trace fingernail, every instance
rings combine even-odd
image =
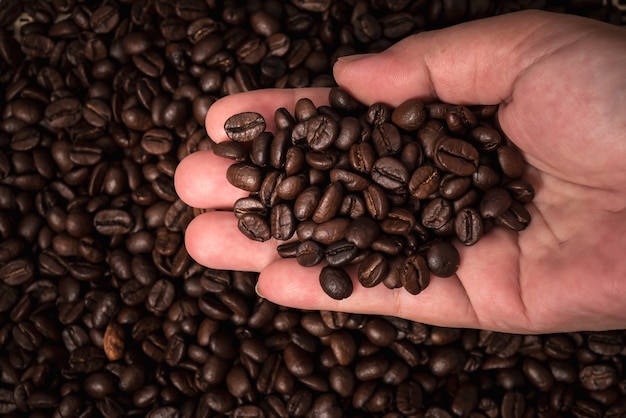
[[[258,296],[262,298],[265,298],[261,293],[259,290],[259,286],[257,281],[257,284],[255,286],[255,291]]]
[[[338,62],[347,63],[354,62],[363,59],[367,58],[373,55],[374,54],[368,53],[366,54],[358,54],[342,56],[338,58]]]

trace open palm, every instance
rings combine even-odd
[[[277,242],[254,243],[238,232],[234,215],[227,211],[244,192],[233,187],[225,180],[225,172],[230,162],[205,151],[188,156],[176,171],[175,184],[180,197],[193,207],[221,209],[200,215],[189,226],[185,237],[188,251],[197,261],[212,268],[259,271],[258,293],[278,304],[300,308],[392,315],[441,326],[482,328],[515,333],[532,333],[621,328],[626,327],[626,262],[623,258],[626,241],[626,35],[623,29],[576,17],[539,12],[521,12],[411,36],[381,54],[341,58],[333,70],[338,84],[364,103],[384,102],[394,106],[413,96],[428,101],[437,100],[460,104],[500,104],[498,117],[504,132],[520,148],[530,167],[525,175],[537,191],[533,203],[526,207],[534,218],[527,229],[519,234],[497,227],[472,247],[457,245],[462,259],[456,275],[448,278],[433,277],[429,286],[416,297],[401,289],[390,290],[383,286],[367,289],[357,285],[351,297],[340,301],[328,298],[318,285],[319,268],[302,268],[294,259],[281,259],[276,252]],[[223,128],[225,119],[235,113],[251,110],[261,112],[269,122],[279,106],[292,110],[299,97],[310,97],[317,106],[327,103],[328,89],[260,90],[226,97],[213,104],[207,116],[206,128],[213,141],[227,141]]]

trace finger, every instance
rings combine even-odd
[[[476,327],[477,322],[471,311],[466,294],[457,278],[434,278],[426,289],[417,295],[412,295],[402,288],[390,290],[382,284],[372,288],[364,288],[353,278],[354,291],[348,298],[341,300],[332,299],[324,293],[319,282],[319,273],[324,266],[320,265],[308,268],[301,268],[294,259],[281,259],[271,264],[261,272],[257,285],[257,290],[260,295],[277,304],[306,310],[328,310],[342,312],[398,316],[435,325],[457,327]],[[350,271],[354,278],[355,268]]]
[[[260,113],[265,118],[267,131],[275,131],[274,112],[281,107],[292,113],[296,102],[302,98],[309,98],[317,106],[328,104],[328,88],[301,88],[297,89],[266,89],[228,95],[217,101],[210,107],[206,117],[205,124],[208,135],[217,143],[228,139],[224,130],[224,123],[229,117],[238,113],[249,111]]]
[[[233,162],[227,159],[216,156],[212,151],[198,151],[184,158],[176,169],[174,180],[176,191],[180,198],[190,206],[199,208],[222,209],[232,209],[234,203],[237,199],[249,195],[246,191],[236,188],[226,180],[226,170]]]
[[[407,38],[378,54],[340,58],[334,67],[334,75],[338,84],[364,103],[380,101],[396,106],[406,99],[415,97],[425,100],[440,100],[451,103],[466,104],[495,104],[505,101],[510,97],[515,80],[522,71],[543,55],[560,46],[562,37],[551,28],[549,40],[542,40],[539,44],[537,37],[547,32],[537,29],[554,23],[557,18],[565,22],[581,18],[565,17],[545,12],[527,11],[478,20],[435,31],[423,32]],[[571,26],[561,25],[561,33],[571,30]]]
[[[185,243],[187,251],[198,263],[211,268],[223,270],[252,271],[260,271],[278,257],[276,250],[277,243],[274,239],[264,242],[251,241],[239,231],[237,225],[237,219],[232,212],[215,211],[205,213],[193,219],[187,228],[185,235]]]

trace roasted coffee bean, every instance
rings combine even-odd
[[[523,180],[519,179],[517,180],[513,180],[508,182],[504,185],[514,199],[521,203],[528,203],[532,201],[534,197],[535,193],[533,186],[529,183]]]
[[[362,286],[367,288],[375,286],[382,282],[388,273],[389,269],[389,266],[385,256],[379,252],[373,252],[360,262],[358,270],[358,279]]]
[[[350,221],[345,233],[345,239],[349,242],[353,243],[358,249],[365,249],[371,246],[371,245],[378,236],[380,232],[380,227],[375,221],[368,217],[360,217]]]
[[[430,281],[430,274],[426,260],[420,255],[416,255],[408,256],[405,260],[399,271],[399,274],[402,285],[410,294],[418,294],[427,287]]]
[[[297,199],[302,192],[307,186],[307,178],[303,175],[293,175],[291,176],[286,176],[280,181],[276,187],[276,194],[280,199],[287,200],[292,200]]]
[[[246,191],[255,192],[260,189],[262,182],[262,175],[260,170],[252,164],[244,162],[236,163],[230,166],[227,170],[227,179],[232,185]]]
[[[296,251],[296,258],[299,264],[306,267],[312,266],[317,264],[321,262],[324,258],[324,250],[322,246],[316,242],[311,240],[303,240],[299,245]]]
[[[306,124],[307,134],[307,142],[311,149],[318,151],[322,151],[330,147],[334,142],[337,137],[339,128],[335,120],[325,115],[317,115],[308,119]]]
[[[429,245],[426,254],[426,259],[429,271],[437,276],[442,277],[448,277],[456,273],[458,267],[460,262],[460,257],[458,252],[454,246],[448,241],[439,240]]]
[[[335,182],[330,184],[323,192],[312,216],[312,220],[319,223],[329,220],[336,215],[341,205],[343,189],[340,183]]]
[[[309,186],[298,195],[295,200],[293,209],[294,215],[299,221],[303,221],[312,217],[319,203],[322,193],[318,186]]]
[[[424,122],[427,116],[424,103],[418,100],[413,99],[403,102],[401,105],[394,109],[391,115],[391,119],[395,125],[407,131],[416,131]]]
[[[397,128],[393,124],[387,123],[382,123],[374,128],[372,134],[372,141],[377,154],[381,157],[393,155],[397,155],[400,151],[402,146],[402,138]]]
[[[245,112],[233,116],[226,120],[224,127],[227,136],[232,140],[238,142],[247,142],[252,141],[265,130],[266,125],[263,116],[255,112]]]
[[[344,238],[350,222],[348,218],[337,217],[330,220],[315,225],[312,232],[311,237],[315,241],[325,245],[328,245]]]
[[[480,214],[485,218],[496,218],[498,217],[508,210],[512,203],[512,198],[506,189],[499,187],[495,187],[486,191],[480,202]]]
[[[454,223],[456,236],[464,245],[473,245],[481,238],[484,232],[484,222],[477,210],[467,207],[462,209],[456,214]]]
[[[255,213],[245,213],[238,219],[238,227],[241,232],[249,238],[256,241],[266,241],[270,239],[271,235],[271,229],[267,220],[259,214]]]
[[[412,174],[408,184],[408,189],[412,196],[418,199],[426,199],[439,188],[441,179],[440,174],[436,167],[429,165],[424,165],[417,168]]]
[[[279,240],[287,240],[292,237],[296,230],[296,219],[290,206],[286,204],[279,204],[271,208],[270,215],[270,221],[269,221],[272,237]]]
[[[258,199],[254,197],[245,197],[237,200],[233,207],[233,211],[235,215],[239,218],[245,214],[249,213],[253,213],[263,215],[267,214],[267,207]]]
[[[476,117],[468,107],[464,106],[453,106],[447,109],[446,122],[448,127],[452,133],[462,135],[469,129],[475,127],[477,123]]]
[[[469,143],[465,141],[453,138],[448,138],[440,142],[435,151],[435,162],[444,169],[454,174],[461,176],[467,176],[471,175],[475,172],[478,165],[479,157],[478,151]]]
[[[333,182],[338,182],[342,184],[346,190],[355,192],[364,190],[371,182],[365,177],[350,171],[338,168],[333,168],[330,172],[330,180]]]
[[[45,112],[45,117],[49,125],[54,128],[59,129],[68,128],[77,122],[82,117],[82,105],[78,99],[71,97],[66,97],[53,102],[46,107]]]
[[[131,215],[127,212],[117,209],[106,209],[96,213],[93,220],[93,225],[98,232],[104,235],[124,234],[129,232],[134,225],[134,221]]]
[[[525,207],[516,201],[513,201],[508,209],[503,214],[496,218],[496,222],[501,225],[503,225],[515,231],[520,231],[526,228],[530,222],[531,218],[530,214]]]
[[[349,276],[343,269],[338,267],[326,266],[321,270],[319,278],[321,287],[328,296],[334,299],[339,300],[347,298],[352,294],[353,288],[352,280]]]
[[[384,219],[389,211],[390,207],[389,199],[387,197],[383,189],[376,184],[371,184],[363,191],[363,195],[366,207],[369,213],[374,219],[379,220]]]
[[[355,245],[345,240],[337,240],[332,243],[326,247],[325,252],[325,258],[327,263],[331,266],[342,266],[350,263],[358,254],[358,250]]]
[[[124,332],[123,328],[119,325],[112,322],[107,327],[104,335],[103,346],[104,351],[107,358],[111,361],[116,361],[122,358],[124,353]]]
[[[522,176],[525,164],[522,156],[518,149],[511,145],[503,145],[497,148],[497,156],[499,165],[506,176],[512,179],[516,179]]]
[[[439,197],[430,201],[423,209],[421,223],[427,228],[436,230],[444,226],[445,223],[451,218],[453,210],[452,205],[447,199]]]
[[[389,190],[397,190],[405,187],[409,179],[409,175],[408,171],[404,166],[401,161],[391,157],[382,157],[377,160],[374,163],[371,174],[373,180],[382,187]]]

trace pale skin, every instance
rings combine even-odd
[[[459,104],[500,104],[498,118],[505,133],[521,151],[529,166],[524,176],[536,189],[535,201],[526,206],[533,218],[529,227],[520,234],[497,227],[470,248],[456,242],[462,261],[455,276],[447,278],[431,277],[431,284],[416,297],[401,289],[391,290],[382,285],[365,290],[354,278],[354,293],[348,298],[337,302],[323,293],[318,282],[319,267],[303,268],[293,259],[281,259],[276,252],[277,241],[258,242],[246,239],[237,229],[235,216],[229,211],[235,200],[248,194],[229,185],[224,174],[231,162],[207,151],[194,153],[182,161],[174,177],[178,194],[189,206],[220,210],[204,213],[193,220],[186,231],[186,246],[193,259],[212,268],[260,272],[257,289],[260,295],[280,305],[309,310],[327,310],[396,316],[439,326],[476,328],[523,334],[626,328],[626,92],[626,30],[583,18],[532,11],[496,17],[409,37],[380,54],[341,58],[332,69],[338,84],[364,103],[385,102],[393,107],[410,98]],[[308,96],[317,105],[327,104],[328,88],[285,90],[262,90],[228,96],[212,105],[206,119],[206,131],[215,142],[227,140],[222,124],[229,116],[244,111],[262,112],[272,130],[273,112],[280,106],[292,111],[297,99]]]

